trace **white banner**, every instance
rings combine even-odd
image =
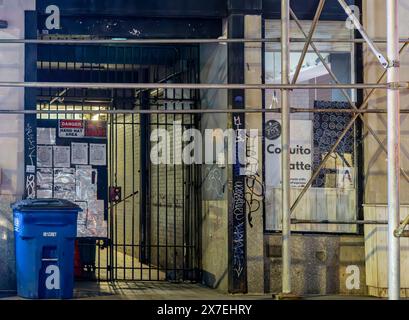
[[[312,173],[313,153],[312,146],[313,137],[312,126],[312,121],[308,120],[291,120],[291,146],[290,151],[291,155],[290,166],[291,167],[290,180],[291,187],[298,188],[304,187],[311,177]],[[266,187],[281,188],[281,155],[282,151],[281,136],[282,130],[280,120],[267,120],[265,128],[265,157]]]

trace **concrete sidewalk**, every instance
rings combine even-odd
[[[75,300],[268,300],[273,301],[272,294],[254,295],[232,295],[224,294],[218,291],[199,284],[184,283],[152,282],[114,282],[116,283],[103,282],[99,283],[95,282],[77,282],[74,297]],[[299,300],[373,300],[378,298],[363,296],[345,296],[337,295],[327,296],[315,295],[313,296],[303,297]],[[20,300],[21,298],[17,297],[15,293],[5,293],[0,293],[0,299],[11,300]]]

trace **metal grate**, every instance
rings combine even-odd
[[[171,134],[175,120],[180,122],[183,130],[197,127],[199,115],[181,114],[170,115],[166,114],[145,115],[133,114],[71,114],[39,115],[40,119],[71,119],[104,120],[108,122],[108,180],[107,193],[110,188],[121,189],[121,200],[110,199],[108,213],[108,239],[82,239],[78,242],[86,280],[112,281],[121,280],[164,280],[175,281],[198,280],[200,276],[200,236],[199,227],[200,209],[196,182],[200,180],[200,169],[194,165],[152,165],[149,160],[151,132],[156,129],[167,129]],[[51,48],[46,45],[40,45],[37,65],[39,81],[106,82],[124,83],[129,82],[198,83],[198,46],[150,46],[90,45],[58,46]],[[179,90],[89,89],[38,89],[37,108],[43,110],[131,110],[135,109],[176,110],[197,108],[199,95],[198,90]]]

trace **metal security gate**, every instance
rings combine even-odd
[[[71,113],[60,115],[39,115],[39,118],[104,120],[108,125],[108,199],[108,239],[82,239],[78,242],[86,280],[112,281],[131,280],[142,280],[195,281],[200,279],[200,234],[199,230],[200,208],[199,194],[197,190],[200,179],[199,166],[172,163],[155,165],[150,161],[152,145],[150,137],[155,130],[166,129],[172,141],[174,124],[183,131],[198,127],[198,115],[178,114],[177,110],[196,109],[199,96],[198,90],[194,90],[74,89],[54,89],[39,89],[37,97],[37,108],[43,110],[66,110]],[[198,83],[198,46],[129,46],[107,45],[103,46],[87,45],[50,47],[42,44],[39,48],[38,67],[39,80],[45,79],[49,81],[137,83]],[[157,114],[148,115],[131,112],[133,110],[150,110],[158,110]],[[174,110],[174,114],[162,114],[160,110]],[[112,114],[94,112],[108,109]],[[92,114],[83,113],[92,109]],[[76,109],[82,113],[75,114]]]

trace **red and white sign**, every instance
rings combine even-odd
[[[84,122],[81,120],[59,120],[59,137],[62,138],[83,138],[85,135],[85,131]]]

